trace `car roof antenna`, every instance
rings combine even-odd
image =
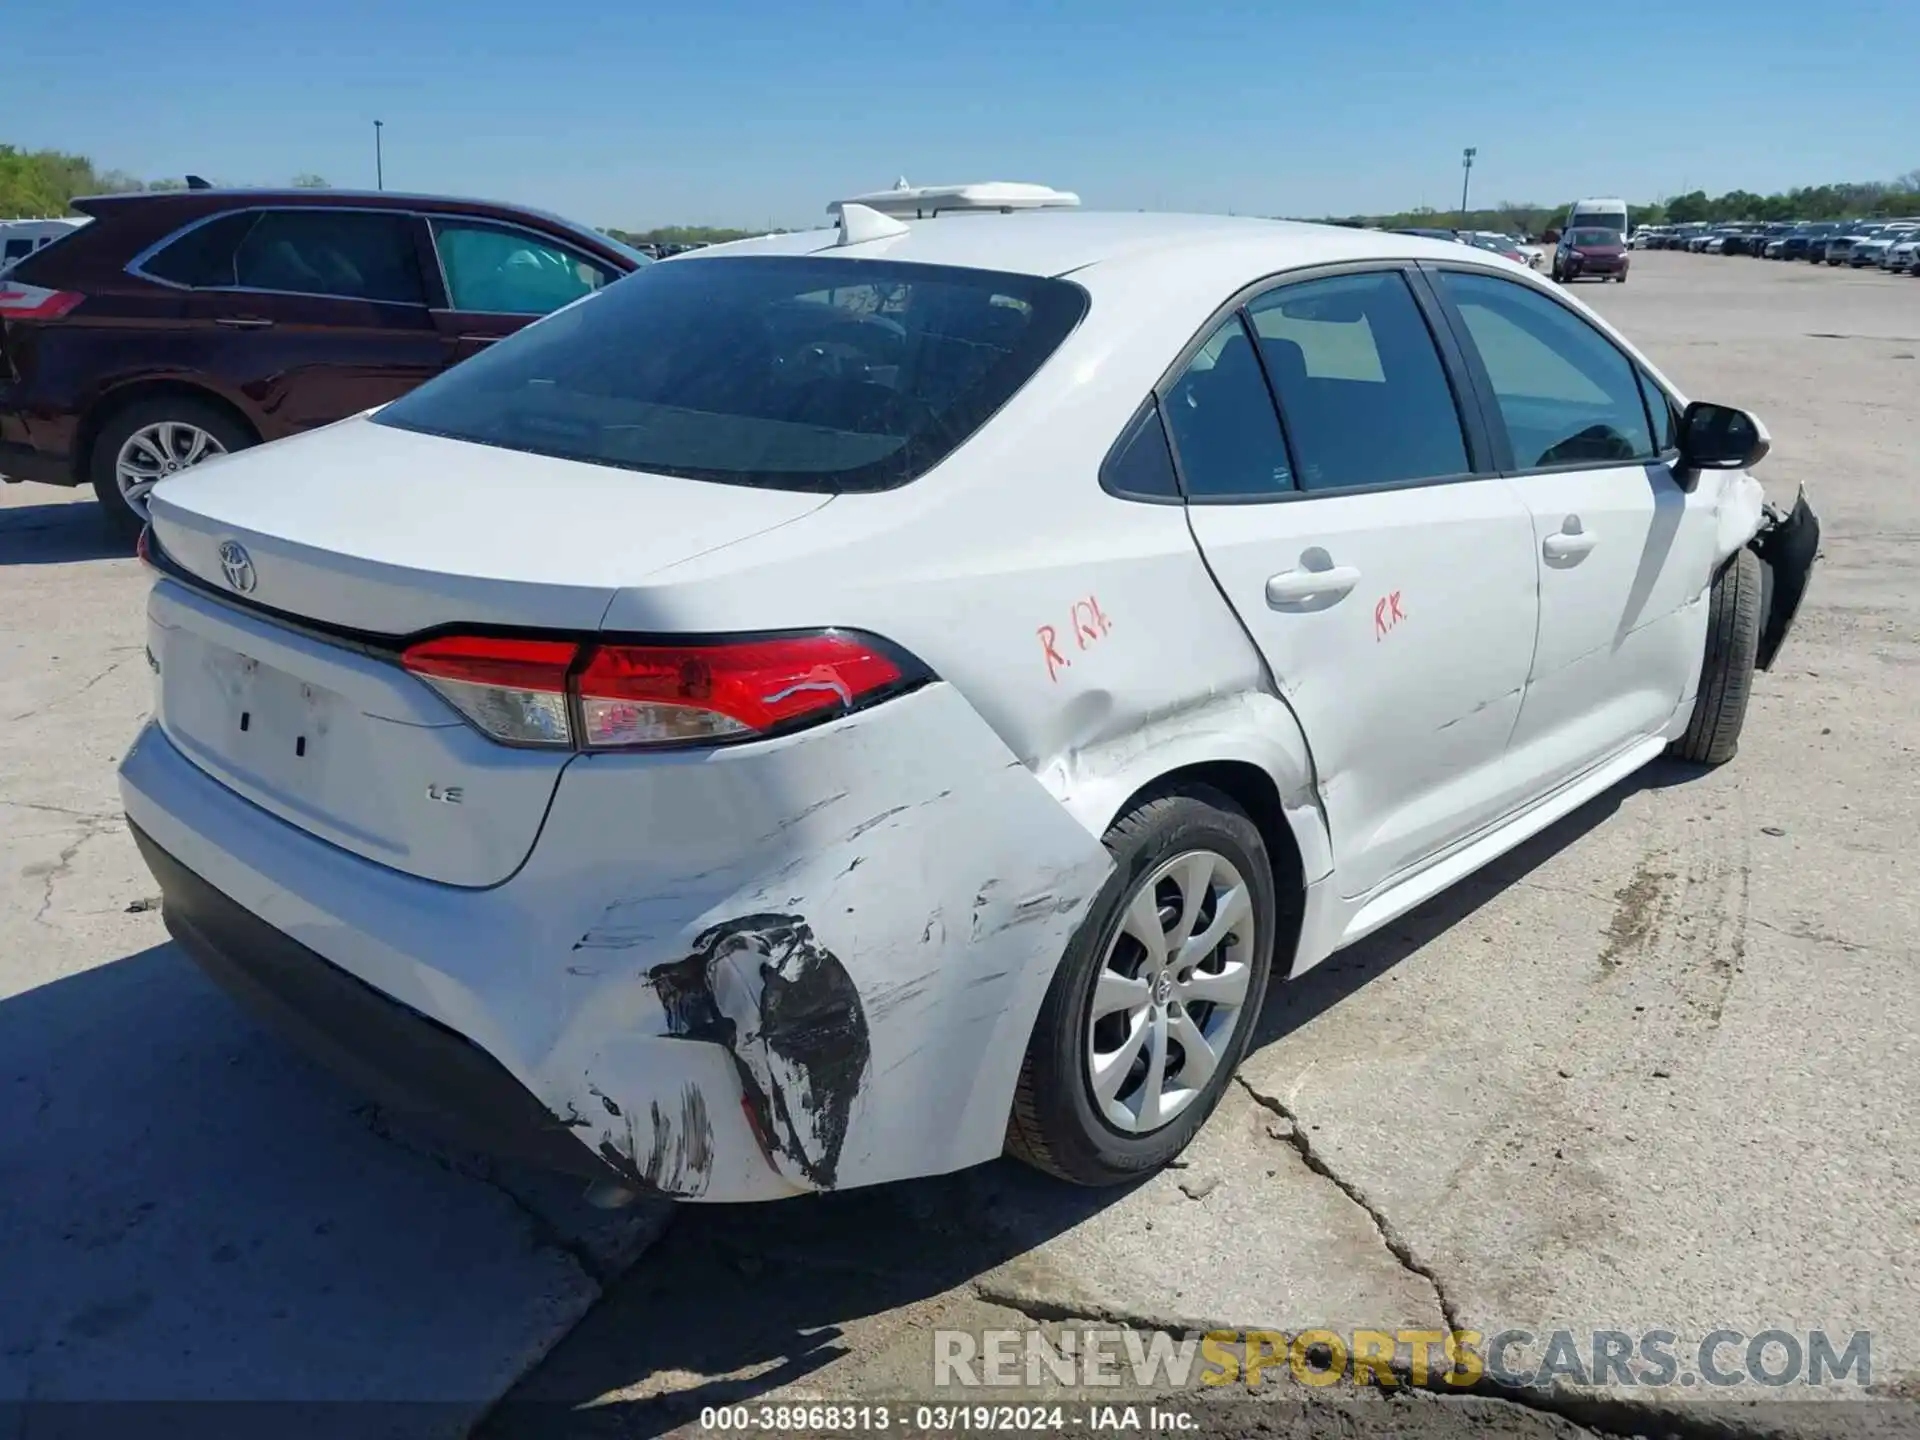
[[[188,174],[185,178],[186,185],[189,190],[209,190],[213,188],[210,182],[198,175]]]
[[[865,205],[850,202],[837,205],[839,213],[839,236],[836,246],[848,246],[908,234],[911,227],[902,220],[895,219]]]

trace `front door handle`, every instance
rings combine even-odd
[[[255,317],[215,317],[215,323],[226,328],[243,329],[257,329],[270,328],[275,323],[271,319]]]
[[[1344,596],[1360,582],[1361,574],[1355,567],[1335,566],[1327,569],[1312,570],[1304,569],[1292,570],[1271,576],[1266,583],[1266,597],[1270,605],[1279,606],[1324,596]]]
[[[1548,559],[1565,560],[1582,558],[1593,550],[1598,543],[1598,536],[1580,529],[1560,532],[1547,536],[1543,543],[1543,552]]]
[[[490,345],[502,337],[495,335],[473,334],[467,334],[457,337],[460,343],[471,344],[478,346]]]

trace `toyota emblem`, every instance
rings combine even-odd
[[[247,550],[237,542],[229,540],[221,544],[218,554],[224,577],[231,588],[238,593],[250,593],[255,589],[257,582],[256,572]]]

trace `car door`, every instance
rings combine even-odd
[[[1699,606],[1710,572],[1714,531],[1710,500],[1682,485],[1670,462],[1678,458],[1672,402],[1597,325],[1549,292],[1493,274],[1438,267],[1433,274],[1489,405],[1488,425],[1502,464],[1531,515],[1540,568],[1539,637],[1511,747],[1511,764],[1536,790],[1568,781],[1666,726],[1685,695],[1700,657]]]
[[[431,237],[444,283],[447,305],[434,311],[434,322],[447,346],[446,363],[455,363],[555,309],[592,293],[621,277],[611,266],[549,236],[522,227],[467,217],[437,216],[430,219]]]
[[[1505,786],[1499,768],[1533,651],[1537,583],[1529,515],[1507,482],[1477,466],[1427,309],[1404,270],[1386,267],[1287,282],[1254,297],[1210,334],[1159,395],[1187,499],[1190,526],[1218,583],[1249,631],[1310,742],[1344,897],[1366,895],[1498,818]]]
[[[396,398],[436,374],[443,364],[443,346],[429,312],[416,230],[422,222],[405,212],[312,206],[255,212],[235,236],[231,255],[221,260],[222,273],[194,291],[188,305],[190,320],[218,336],[208,368],[248,395],[279,435],[327,424]]]

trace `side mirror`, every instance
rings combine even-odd
[[[1745,469],[1758,464],[1770,451],[1770,436],[1759,420],[1747,412],[1727,406],[1697,401],[1689,404],[1682,417],[1680,438],[1681,464],[1686,469]]]

